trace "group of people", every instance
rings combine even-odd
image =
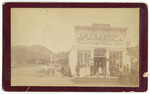
[[[106,67],[102,65],[102,62],[97,62],[99,63],[94,64],[94,60],[93,62],[92,59],[88,66],[82,67],[84,66],[77,65],[75,69],[76,71],[77,77],[80,77],[83,73],[82,72],[84,72],[85,75],[88,76],[92,76],[96,75],[99,76],[101,74],[105,74],[104,70],[106,70],[104,68]],[[82,70],[84,69],[85,71]]]
[[[125,84],[132,85],[136,83],[137,80],[138,82],[139,78],[138,76],[139,76],[138,72],[139,74],[138,70],[140,69],[136,68],[136,66],[134,66],[134,65],[130,67],[130,68],[129,70],[129,65],[127,64],[128,65],[124,65],[123,68],[119,67],[119,73],[118,71],[119,75],[118,76],[120,84]],[[136,63],[136,65],[137,65],[137,64]]]
[[[122,84],[126,83],[127,84],[133,84],[136,79],[137,81],[139,77],[138,76],[138,67],[137,69],[135,65],[138,65],[136,64],[133,65],[133,63],[129,69],[129,65],[128,64],[121,66],[118,64],[117,64],[112,67],[110,65],[110,76],[113,77],[118,77],[119,79],[119,83]],[[105,68],[105,67],[104,65],[102,69],[102,65],[99,63],[101,65],[97,66],[99,65],[94,65],[94,63],[91,63],[90,66],[90,76],[98,75],[103,74],[105,74],[105,72],[103,72],[103,68]],[[82,70],[81,66],[77,65],[75,69],[76,71],[77,77],[80,77],[81,73],[81,68]]]
[[[60,73],[61,71],[62,78],[67,77],[72,77],[71,70],[70,71],[70,66],[68,65],[63,65],[65,66],[61,66]]]
[[[46,71],[47,76],[55,76],[55,69],[52,64],[46,64],[45,69],[45,73]]]
[[[139,74],[138,76],[139,70],[139,69],[137,65],[137,64],[132,62],[130,67],[130,69],[128,64],[121,66],[118,64],[109,67],[110,75],[112,77],[114,76],[119,78],[119,83],[121,84],[128,83],[124,81],[128,81],[129,84],[132,84],[139,80]],[[105,72],[103,72],[103,68],[106,66],[102,66],[99,62],[100,65],[95,65],[94,62],[91,61],[91,63],[89,63],[88,70],[89,76],[99,75],[101,74],[105,74]],[[66,77],[68,78],[72,77],[70,66],[68,64],[66,65],[61,66],[60,71],[62,78]],[[56,69],[50,64],[47,64],[46,67],[46,74],[49,76],[55,76]],[[83,67],[82,67],[78,65],[77,65],[75,69],[77,75],[75,76],[80,77],[81,77],[83,70],[82,71]],[[88,68],[83,68],[86,69]]]
[[[124,75],[126,75],[127,76],[129,72],[129,65],[128,64],[123,66],[122,68],[119,64],[114,65],[112,66],[111,64],[109,68],[110,74],[110,76],[115,76],[115,77],[119,76],[121,70],[122,72],[123,70]]]
[[[64,65],[60,67],[62,68],[59,69],[60,74],[61,73],[62,78],[65,77],[72,77],[71,70],[70,71],[70,66],[68,65]],[[45,73],[46,71],[47,76],[55,76],[57,70],[58,71],[56,68],[57,67],[55,67],[51,64],[46,64],[45,69]]]
[[[78,64],[75,69],[77,76],[78,77],[82,76],[83,74],[86,75],[86,74],[92,76],[94,75],[94,62],[90,62],[88,66],[87,62],[84,67],[83,63],[81,67],[79,64]]]
[[[126,83],[123,81],[129,80],[129,76],[130,72],[129,69],[129,65],[127,65],[129,64],[125,65],[122,67],[118,65],[117,64],[117,68],[116,72],[117,72],[115,76],[117,76],[119,79],[119,83],[121,84]]]

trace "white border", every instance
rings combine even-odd
[[[2,7],[4,2],[93,2],[97,3],[106,2],[117,3],[115,2],[120,3],[118,2],[123,3],[146,3],[148,6],[148,11],[150,8],[150,2],[147,2],[150,0],[0,0],[0,33],[1,31],[0,38],[0,60],[1,58],[0,63],[0,70],[1,68],[0,73],[0,94],[24,94],[28,93],[33,94],[47,94],[51,93],[56,94],[60,94],[64,93],[73,94],[77,93],[80,94],[93,94],[93,93],[97,94],[100,92],[7,92],[3,91],[2,86]],[[109,94],[107,93],[112,94],[120,94],[120,92],[101,92],[101,94],[107,94],[105,93]],[[149,89],[145,92],[142,93],[144,94],[150,94],[150,89],[148,88]],[[126,94],[126,92],[121,92],[121,94]],[[148,82],[148,86],[150,86],[150,81],[149,81]],[[134,94],[138,94],[142,92],[137,92]],[[150,43],[149,41],[148,48],[150,47]],[[128,92],[128,94],[133,93],[135,92]],[[148,22],[148,24],[150,20],[148,18]],[[148,64],[148,67],[150,67],[150,64]],[[149,17],[149,11],[148,13],[148,17]],[[149,27],[150,27],[149,23],[148,26]],[[150,53],[149,49],[148,52],[149,53]],[[150,34],[150,33],[148,34],[149,36]],[[150,80],[150,77],[149,79],[147,80]],[[150,39],[149,37],[148,40]],[[150,57],[149,55],[148,58]],[[150,72],[149,70],[148,72]],[[149,32],[149,29],[148,30]]]

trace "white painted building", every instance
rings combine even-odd
[[[69,58],[69,63],[71,70],[72,75],[75,76],[77,75],[76,70],[76,66],[79,66],[80,68],[80,75],[83,76],[89,76],[90,74],[90,64],[92,61],[93,59],[94,65],[94,74],[96,74],[96,70],[98,70],[97,68],[101,67],[101,71],[102,71],[100,75],[110,76],[111,73],[110,73],[113,68],[117,65],[121,67],[128,64],[130,66],[129,60],[129,56],[127,55],[126,42],[127,37],[126,39],[127,28],[115,27],[111,27],[110,24],[93,24],[93,26],[75,26],[75,34],[76,42],[75,44],[70,51]],[[83,74],[85,75],[82,75]]]

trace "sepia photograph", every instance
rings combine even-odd
[[[139,87],[139,16],[140,8],[11,8],[11,80],[11,86],[64,86],[87,87]]]

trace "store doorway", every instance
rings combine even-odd
[[[94,75],[105,75],[106,73],[106,55],[105,57],[106,49],[104,48],[96,48],[94,51]]]
[[[99,75],[105,75],[106,73],[106,57],[94,57],[94,69],[95,67],[94,72],[95,76],[98,72]]]

